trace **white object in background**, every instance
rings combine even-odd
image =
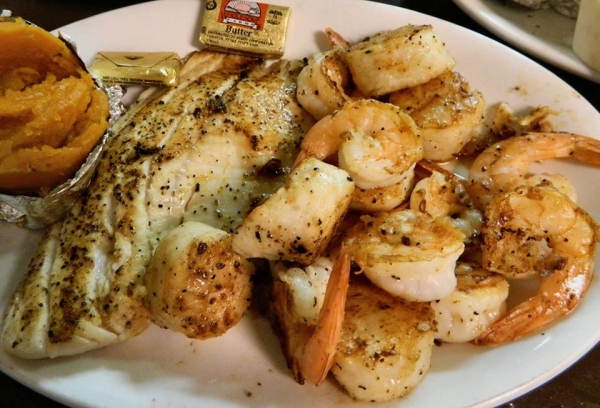
[[[576,55],[587,65],[596,70],[600,71],[600,39],[600,0],[581,0],[578,18],[576,24],[573,42],[573,49]]]

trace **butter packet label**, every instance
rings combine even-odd
[[[119,84],[126,85],[137,85],[154,86],[158,85],[175,86],[178,82],[179,73],[181,66],[181,60],[177,54],[172,52],[98,52],[96,55],[90,68],[90,72],[102,80],[104,84],[111,85]]]
[[[223,51],[261,57],[280,57],[284,54],[288,23],[291,11],[289,7],[280,6],[243,0],[209,0],[206,4],[202,20],[202,25],[199,40],[206,48]]]

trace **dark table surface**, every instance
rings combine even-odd
[[[600,408],[600,344],[595,347],[570,368],[552,380],[523,396],[504,405],[504,407],[524,408],[529,407],[567,407]],[[114,9],[142,2],[138,0],[0,0],[0,9],[11,9],[14,15],[18,15],[48,30],[53,30],[78,20]],[[498,41],[504,42],[471,19],[450,0],[406,0],[401,2],[403,7],[444,19],[481,33]],[[0,407],[62,407],[62,405],[34,392],[0,372]],[[587,99],[596,109],[600,109],[600,85],[553,67],[540,61],[537,61],[567,82]],[[401,1],[385,0],[380,2],[397,5]],[[600,324],[598,320],[589,324]]]

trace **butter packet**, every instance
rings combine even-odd
[[[288,25],[291,9],[287,7],[244,0],[209,0],[205,7],[199,41],[207,48],[220,51],[230,52],[259,57],[281,57],[284,53]]]
[[[158,85],[173,86],[177,85],[181,64],[181,60],[177,54],[172,52],[98,52],[95,57],[90,68],[90,72],[98,77],[104,83],[110,85],[135,85],[154,86]]]

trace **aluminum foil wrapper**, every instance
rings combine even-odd
[[[114,124],[125,112],[126,108],[121,101],[126,89],[120,85],[106,86],[99,80],[95,78],[98,88],[106,92],[109,98],[110,108],[110,116],[108,128],[96,146],[89,154],[86,160],[73,177],[56,187],[43,197],[35,197],[29,196],[0,194],[0,219],[29,229],[41,229],[61,219],[72,206],[80,195],[88,186],[108,139],[111,135],[111,129]],[[66,36],[60,33],[59,37],[75,50],[75,44]]]

